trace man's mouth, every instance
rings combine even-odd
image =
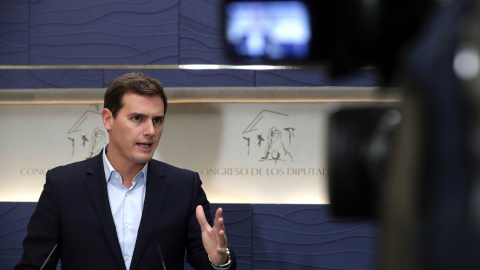
[[[150,144],[146,143],[137,143],[137,145],[141,147],[142,148],[143,148],[147,149],[151,147],[152,146],[151,142]]]

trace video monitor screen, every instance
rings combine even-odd
[[[248,60],[300,60],[307,59],[311,50],[310,46],[312,35],[311,30],[309,10],[307,5],[302,1],[228,1],[225,7],[225,37],[228,48],[233,55]]]

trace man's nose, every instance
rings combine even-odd
[[[144,131],[144,136],[153,136],[155,132],[155,127],[153,121],[147,121],[145,122]]]

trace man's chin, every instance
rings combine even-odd
[[[140,155],[136,157],[136,163],[139,164],[145,164],[149,162],[153,157],[153,153],[152,155],[148,155],[142,154],[144,155]]]

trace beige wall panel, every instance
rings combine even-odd
[[[178,103],[174,99],[167,112],[163,136],[154,157],[173,165],[197,171],[203,181],[203,186],[211,202],[236,203],[286,203],[324,204],[328,203],[327,181],[328,173],[326,161],[327,141],[327,122],[329,114],[340,107],[353,106],[367,106],[372,103],[363,101],[357,102],[351,99],[347,102],[247,102],[204,102]],[[103,105],[96,104],[30,104],[17,103],[0,105],[0,174],[0,201],[37,201],[43,187],[46,171],[54,167],[85,159],[98,153],[108,141],[108,135],[103,126],[100,114]]]

